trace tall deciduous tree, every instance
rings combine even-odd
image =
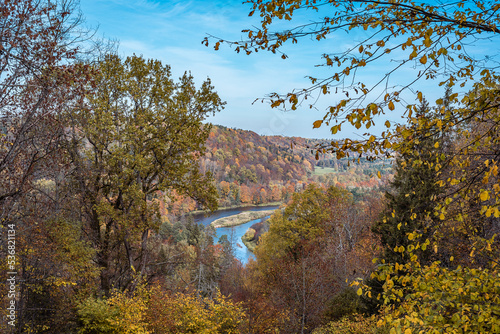
[[[209,209],[216,208],[216,189],[209,174],[200,174],[197,161],[203,150],[211,126],[202,123],[208,115],[219,111],[224,105],[207,79],[197,90],[191,75],[186,72],[177,83],[171,77],[170,67],[156,60],[146,60],[141,57],[133,56],[122,61],[118,56],[109,55],[99,63],[94,81],[94,88],[83,105],[67,114],[71,127],[68,137],[67,147],[74,169],[72,178],[82,204],[82,214],[87,224],[85,228],[97,252],[96,262],[101,268],[101,288],[107,292],[114,286],[118,288],[133,288],[137,282],[136,277],[150,277],[148,240],[152,232],[158,229],[160,222],[158,209],[152,200],[163,191],[174,189],[179,193],[190,196]]]
[[[64,126],[60,118],[63,110],[83,97],[84,85],[88,78],[88,67],[76,64],[79,47],[88,36],[80,27],[81,19],[77,9],[78,2],[71,0],[14,0],[1,2],[0,7],[0,224],[3,235],[8,225],[15,233],[15,250],[12,272],[17,272],[15,304],[16,311],[15,330],[20,333],[29,331],[41,332],[45,327],[57,332],[64,325],[68,308],[68,296],[73,290],[69,284],[79,282],[92,276],[93,271],[87,267],[90,251],[70,222],[56,219],[63,208],[59,185],[67,168],[61,153],[61,141],[64,135]],[[4,297],[8,291],[5,287],[7,269],[2,271],[0,277],[2,302],[13,300]],[[0,247],[2,268],[6,269],[7,244],[3,238]],[[6,330],[3,320],[0,331]]]
[[[80,79],[69,64],[73,63],[77,50],[77,41],[83,37],[77,29],[81,18],[74,13],[76,5],[74,1],[46,1],[17,0],[3,2],[0,8],[0,197],[1,217],[7,218],[8,211],[16,207],[15,199],[28,190],[35,174],[39,177],[42,164],[53,158],[61,132],[61,127],[55,119],[67,101],[62,91],[70,81],[76,82]],[[73,89],[79,85],[74,84]]]
[[[269,297],[272,304],[289,317],[284,322],[283,331],[287,333],[308,333],[321,322],[328,301],[341,290],[345,281],[358,271],[358,275],[366,269],[357,263],[353,267],[348,258],[354,254],[361,239],[369,233],[366,223],[361,219],[362,215],[354,208],[351,196],[346,190],[334,187],[322,189],[313,184],[308,186],[303,192],[294,195],[288,206],[282,212],[278,211],[269,219],[270,231],[263,235],[255,251],[257,262],[250,267],[263,294]]]

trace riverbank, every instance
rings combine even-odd
[[[215,211],[214,212],[244,208],[249,208],[254,207],[259,208],[257,207],[276,206],[280,206],[284,203],[282,202],[269,202],[271,203],[253,204],[244,204],[229,206],[224,207],[220,207]],[[197,211],[192,211],[188,213],[191,214],[196,215],[201,214],[208,214],[212,213],[208,210],[195,210]]]
[[[248,211],[244,212],[234,215],[226,217],[220,218],[210,224],[216,228],[226,227],[230,227],[239,225],[244,224],[250,221],[263,218],[272,214],[276,210],[272,210],[256,211]]]
[[[257,241],[255,239],[255,233],[256,231],[251,228],[249,228],[246,232],[241,238],[241,239],[243,243],[247,248],[250,252],[254,253],[254,251],[257,245]]]

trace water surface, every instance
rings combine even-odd
[[[254,254],[248,250],[241,240],[241,238],[250,226],[262,220],[260,219],[256,219],[241,225],[230,227],[224,227],[216,229],[217,238],[219,238],[223,235],[227,235],[228,239],[232,242],[235,255],[243,264],[247,264],[249,257],[255,258]],[[199,214],[193,215],[194,221],[198,223],[202,223],[205,227],[217,219],[235,215],[245,211],[261,211],[278,209],[280,206],[262,206],[260,207],[246,207],[233,209],[221,210],[215,212],[209,216],[205,216],[205,214]],[[268,216],[262,219],[270,218]]]

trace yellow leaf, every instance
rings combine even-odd
[[[394,104],[391,100],[388,105],[388,106],[390,110],[394,110],[395,108]]]
[[[390,121],[388,120],[386,120],[385,125],[388,129],[391,125]]]
[[[419,101],[422,102],[423,96],[422,92],[418,92],[417,96]]]
[[[425,64],[426,64],[427,60],[427,58],[425,54],[424,56],[420,58],[420,63]]]
[[[487,201],[489,199],[489,195],[488,191],[484,190],[486,191],[483,191],[480,195],[480,200],[483,201]]]
[[[362,294],[362,290],[360,287],[357,291],[357,295],[361,296]]]
[[[405,334],[411,334],[411,329],[407,328],[404,333]]]
[[[430,46],[432,42],[428,36],[424,41],[424,45],[427,47],[431,47]]]
[[[488,242],[486,248],[487,251],[492,251],[491,244],[488,240]]]
[[[380,171],[377,171],[377,175],[379,179],[381,178],[381,174]]]
[[[322,120],[318,120],[313,123],[313,128],[318,128],[322,125],[323,121]]]

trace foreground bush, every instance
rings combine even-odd
[[[221,333],[228,334],[233,334],[240,333],[239,329],[244,323],[245,319],[245,315],[240,305],[232,301],[218,293],[214,299],[202,298],[193,293],[186,294],[178,293],[174,295],[169,295],[160,291],[159,289],[154,289],[150,296],[148,312],[146,319],[148,323],[148,328],[154,333],[167,333],[178,334],[182,333],[213,334]]]
[[[171,295],[163,291],[158,287],[154,287],[150,290],[140,289],[134,295],[130,296],[123,292],[114,291],[108,299],[90,297],[80,303],[77,310],[80,326],[79,334],[131,334],[168,333],[177,334],[184,333],[209,334],[237,334],[245,323],[246,317],[240,304],[233,302],[219,293],[213,299],[200,297],[194,293],[179,293]]]
[[[313,334],[357,334],[361,333],[366,334],[382,334],[389,333],[386,327],[377,327],[377,322],[376,318],[372,317],[365,317],[361,315],[358,314],[347,317],[345,317],[337,321],[330,322],[326,325],[319,328],[313,331]]]
[[[391,326],[396,332],[415,333],[500,333],[500,273],[496,267],[492,269],[470,268],[459,266],[455,269],[441,268],[437,262],[422,268],[415,266],[411,275],[392,276],[391,272],[394,267],[388,266],[379,272],[379,279],[385,276],[384,297],[386,306],[382,308],[385,317],[379,322]]]
[[[136,294],[130,297],[122,292],[114,291],[111,296],[107,299],[96,298],[92,297],[88,298],[79,304],[77,312],[81,327],[79,333],[84,334],[146,334],[150,333],[146,328],[145,316],[147,309],[144,295]]]

